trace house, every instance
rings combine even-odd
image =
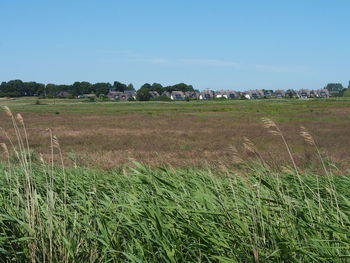
[[[149,93],[151,97],[152,98],[156,98],[160,96],[158,92],[156,91],[149,91]]]
[[[133,98],[136,99],[136,95],[135,91],[128,91],[130,90],[122,92],[118,91],[110,91],[107,95],[108,98],[110,99],[117,100],[121,100],[125,101],[131,99],[129,98]]]
[[[123,94],[123,92],[117,91],[111,91],[107,94],[107,98],[114,100],[119,100],[120,98]]]
[[[259,90],[249,90],[248,92],[247,90],[245,97],[248,99],[259,99],[264,97],[264,95],[263,91]]]
[[[227,91],[221,91],[215,92],[215,98],[221,98],[232,99],[236,99],[240,97],[239,93],[235,91],[225,90]]]
[[[263,97],[266,98],[271,98],[273,93],[271,90],[263,90]]]
[[[214,92],[209,90],[205,91],[200,92],[199,99],[202,100],[209,100],[214,98]]]
[[[240,97],[240,93],[235,91],[229,91],[231,90],[225,92],[227,93],[225,94],[227,97],[227,99],[239,99]]]
[[[59,92],[58,92],[56,96],[59,98],[67,98],[72,97],[72,94],[70,92],[66,91],[61,91]]]
[[[287,94],[286,95],[286,91],[282,90],[277,90],[271,95],[275,98],[280,99],[285,98]]]
[[[162,96],[166,97],[171,98],[171,92],[166,91],[162,93],[161,96]]]
[[[227,100],[227,97],[225,91],[215,91],[215,95],[214,93],[215,98],[226,98]]]
[[[307,99],[311,97],[311,93],[310,90],[306,89],[302,89],[297,92],[299,98],[302,99]]]
[[[136,92],[133,90],[125,90],[123,93],[123,94],[120,99],[123,100],[128,100],[132,99],[136,100]]]
[[[185,92],[185,94],[186,98],[193,99],[199,99],[200,94],[199,92],[191,91],[187,91],[189,92]]]
[[[185,93],[181,91],[172,91],[171,94],[170,98],[173,100],[185,100],[186,98]]]
[[[312,91],[312,95],[315,97],[320,98],[329,98],[330,96],[330,94],[328,90],[326,89],[318,89],[320,90],[316,90]]]

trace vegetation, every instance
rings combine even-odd
[[[313,134],[328,162],[337,164],[339,171],[333,170],[337,173],[345,173],[350,167],[349,149],[350,145],[350,134],[346,132],[350,124],[350,102],[349,98],[297,100],[244,100],[172,102],[124,102],[118,103],[97,101],[92,103],[76,99],[40,99],[42,105],[36,105],[36,98],[25,97],[16,99],[0,99],[0,105],[8,105],[14,112],[19,112],[26,118],[30,132],[30,142],[34,151],[49,157],[51,152],[48,146],[50,139],[46,129],[51,127],[62,143],[63,156],[67,166],[84,166],[108,170],[126,165],[132,159],[151,166],[168,165],[179,167],[202,167],[208,165],[218,167],[223,163],[228,166],[232,165],[231,144],[240,150],[243,159],[249,159],[252,155],[241,148],[242,138],[247,136],[256,144],[265,160],[272,165],[287,165],[289,156],[279,146],[278,140],[266,132],[261,126],[260,119],[266,116],[278,122],[291,144],[291,149],[299,167],[318,173],[319,161],[313,154],[313,150],[302,141],[298,131],[301,125],[308,128]],[[8,131],[13,130],[4,112],[0,112],[0,127]],[[0,129],[0,143],[8,140]],[[9,132],[9,136],[13,139],[15,132]],[[55,159],[60,158],[55,153]]]
[[[346,88],[345,90],[343,86],[341,83],[330,83],[326,85],[325,89],[326,89],[330,92],[331,96],[336,97],[342,97],[344,92],[345,92]]]
[[[116,81],[112,84],[105,82],[101,82],[93,84],[85,81],[81,82],[75,82],[71,85],[59,85],[50,83],[45,85],[45,84],[34,82],[24,82],[20,80],[13,80],[6,82],[2,82],[0,85],[0,97],[10,97],[33,96],[38,96],[51,98],[56,97],[69,97],[73,98],[79,95],[87,94],[106,95],[110,90],[122,92],[127,91],[135,91],[133,84],[126,84]],[[175,85],[163,87],[161,84],[155,83],[151,85],[147,83],[142,86],[140,90],[157,91],[160,95],[165,91],[181,90],[182,91],[192,91],[194,90],[192,86],[181,83]],[[66,93],[67,95],[63,96],[59,94]]]
[[[323,167],[322,173],[312,174],[304,173],[297,167],[289,145],[279,126],[269,118],[263,118],[262,126],[272,135],[280,138],[290,158],[291,168],[287,166],[278,171],[266,162],[251,140],[244,138],[243,147],[257,158],[244,162],[236,150],[232,149],[231,157],[239,165],[234,168],[223,165],[220,169],[202,168],[158,168],[146,166],[133,162],[123,169],[108,172],[83,168],[65,168],[60,142],[51,129],[47,130],[50,140],[51,157],[45,158],[40,154],[36,163],[31,151],[25,122],[21,114],[14,115],[9,108],[4,107],[5,113],[12,123],[15,135],[9,144],[12,148],[1,142],[1,148],[6,161],[0,164],[0,179],[3,183],[0,188],[0,259],[6,262],[153,262],[343,262],[350,259],[349,227],[350,223],[350,180],[348,175],[337,176],[332,174],[313,137],[304,127],[300,132],[301,138],[313,148]],[[58,164],[54,163],[54,152],[60,157]],[[5,130],[6,138],[11,138]]]
[[[284,173],[276,174],[260,166],[252,167],[249,173],[241,177],[230,170],[224,175],[217,171],[198,169],[181,170],[151,169],[138,165],[125,171],[109,173],[76,168],[65,171],[59,168],[50,171],[47,163],[42,167],[34,167],[30,175],[32,185],[31,194],[27,196],[24,173],[19,169],[0,168],[1,182],[8,182],[1,185],[0,228],[0,256],[3,261],[27,262],[31,261],[64,262],[251,262],[346,262],[350,256],[349,232],[350,196],[348,190],[350,185],[349,176],[322,176],[301,174],[302,182],[298,181],[295,173]],[[34,206],[29,209],[28,202]]]

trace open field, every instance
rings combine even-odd
[[[306,127],[314,136],[324,156],[337,165],[342,170],[349,168],[350,130],[350,99],[310,100],[306,101],[294,100],[221,101],[165,102],[127,102],[123,103],[109,102],[90,103],[77,100],[41,100],[42,105],[35,105],[36,98],[21,98],[14,100],[0,100],[0,104],[9,106],[13,112],[21,112],[25,120],[34,151],[49,155],[49,135],[46,129],[51,128],[60,141],[67,165],[75,164],[108,169],[125,164],[132,159],[148,164],[155,165],[167,164],[184,167],[228,164],[232,163],[232,145],[237,148],[243,158],[251,157],[241,146],[243,135],[251,139],[266,162],[275,167],[289,164],[289,158],[279,138],[271,135],[261,126],[260,117],[268,117],[277,122],[290,144],[299,167],[316,168],[320,165],[312,148],[305,144],[299,133],[301,125]],[[11,134],[12,125],[5,113],[0,113],[0,126]],[[0,132],[0,142],[7,142],[4,134]]]

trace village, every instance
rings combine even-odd
[[[181,91],[164,92],[160,94],[156,91],[149,91],[149,93],[151,100],[157,100],[161,98],[165,98],[169,100],[175,101],[198,100],[227,99],[242,99],[251,100],[269,98],[274,99],[295,98],[299,99],[320,98],[328,98],[333,96],[327,89],[310,90],[306,89],[302,89],[297,91],[291,90],[286,91],[282,90],[271,91],[267,90],[251,90],[243,92],[230,90],[223,90],[219,91],[207,90],[199,92],[197,91],[189,91],[185,92]],[[132,91],[128,90],[123,92],[110,90],[107,95],[99,95],[99,97],[106,98],[110,100],[121,101],[130,101],[137,100],[137,91]],[[88,98],[96,98],[97,94],[84,94],[76,97],[79,99]],[[56,96],[63,98],[72,95],[67,92],[61,92]]]

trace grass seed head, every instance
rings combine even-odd
[[[21,114],[19,112],[16,117],[17,121],[21,124],[23,125],[24,124],[24,120]]]
[[[10,117],[13,117],[13,115],[9,107],[5,106],[2,107],[6,114],[7,115]]]
[[[43,154],[41,153],[39,153],[39,159],[40,161],[44,166],[45,162],[43,156]]]
[[[248,152],[252,153],[256,153],[258,151],[255,148],[255,146],[253,142],[248,138],[244,136],[243,138],[244,142],[243,141],[243,146]]]
[[[0,147],[1,147],[6,157],[9,157],[9,153],[7,145],[4,143],[0,143]]]
[[[315,145],[315,142],[311,134],[307,131],[305,127],[301,126],[301,128],[300,135],[304,138],[305,142],[306,142],[311,145]]]
[[[53,138],[53,146],[57,148],[57,149],[61,147],[60,146],[58,139],[56,135],[54,135]]]
[[[243,160],[240,156],[236,147],[232,145],[231,147],[230,145],[230,149],[232,153],[233,157],[233,161],[236,163],[242,163],[243,161]]]
[[[264,117],[261,119],[263,127],[267,129],[273,128],[277,128],[277,127],[276,123],[272,120],[268,118]]]
[[[262,121],[262,126],[266,129],[267,129],[270,134],[276,136],[282,136],[282,135],[276,123],[272,120],[268,118],[265,117],[261,119]]]

